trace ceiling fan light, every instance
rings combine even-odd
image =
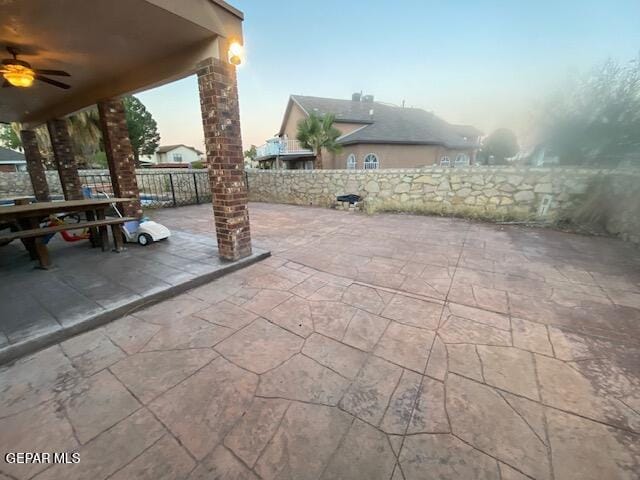
[[[16,87],[20,87],[24,88],[29,87],[33,84],[35,77],[35,73],[29,68],[25,67],[21,65],[6,65],[3,73],[3,77],[12,85]]]

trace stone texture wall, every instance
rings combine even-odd
[[[364,196],[367,211],[399,211],[470,216],[490,220],[531,219],[552,222],[565,219],[574,220],[576,209],[601,210],[601,225],[610,233],[640,245],[640,170],[618,171],[569,168],[542,169],[499,167],[473,167],[466,169],[451,169],[437,168],[410,170],[382,170],[373,172],[338,170],[310,171],[269,171],[251,170],[247,172],[250,200],[291,204],[332,206],[338,194],[354,193]],[[0,198],[33,194],[28,172],[0,172]],[[153,175],[156,183],[158,174],[185,173],[185,169],[142,170],[137,170],[138,185],[149,185],[151,181],[143,179],[144,175]],[[62,193],[57,171],[46,171],[47,181],[52,195]],[[90,183],[92,176],[108,175],[108,170],[84,170],[79,172]],[[546,212],[541,206],[545,199],[551,201]],[[200,196],[210,196],[208,189],[201,188]],[[205,173],[201,170],[189,170],[200,176]],[[180,191],[180,180],[175,178],[176,188]],[[188,176],[181,180],[190,183],[192,177]],[[200,187],[206,187],[206,182],[201,182]]]
[[[137,184],[151,189],[151,193],[170,193],[168,173],[184,174],[179,176],[174,176],[174,183],[177,191],[192,188],[193,177],[184,173],[196,173],[196,175],[205,175],[207,170],[197,169],[192,170],[180,168],[172,169],[165,168],[161,169],[136,169]],[[0,197],[10,197],[34,194],[29,175],[25,172],[0,172]],[[78,171],[82,184],[93,184],[110,183],[108,169],[91,169]],[[45,173],[48,186],[51,195],[62,195],[63,193],[58,172],[54,170],[47,170]],[[202,179],[198,176],[198,187],[203,198],[210,197],[210,193]]]
[[[10,197],[28,195],[34,195],[34,193],[28,172],[2,172],[0,175],[0,197]],[[57,171],[53,170],[46,170],[45,175],[50,195],[59,195],[63,194],[59,176]]]
[[[611,195],[617,197],[607,213],[607,230],[631,241],[640,242],[640,205],[627,199],[640,198],[640,171],[623,172],[607,170],[572,168],[535,168],[491,167],[449,168],[432,167],[423,169],[381,170],[376,171],[320,170],[263,171],[251,169],[248,173],[250,200],[293,204],[330,206],[334,204],[336,195],[354,193],[364,197],[364,207],[368,212],[389,211],[459,215],[492,221],[515,220],[538,220],[552,222],[571,218],[572,212],[585,201],[596,179],[607,178],[616,188],[611,188]]]

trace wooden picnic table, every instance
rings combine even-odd
[[[33,259],[39,260],[41,268],[48,268],[50,264],[47,248],[43,240],[45,236],[56,231],[75,229],[88,227],[91,233],[91,242],[93,246],[101,246],[104,252],[108,247],[108,240],[107,225],[113,225],[124,222],[106,220],[106,211],[111,204],[131,201],[131,198],[110,198],[108,199],[90,199],[63,201],[41,202],[19,205],[0,207],[0,226],[11,226],[15,233],[15,237],[21,239]],[[62,227],[40,227],[40,223],[50,215],[84,212],[88,222]],[[121,238],[114,238],[115,243],[121,247]],[[26,234],[20,236],[21,231]],[[42,235],[37,234],[42,231]]]

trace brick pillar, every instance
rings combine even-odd
[[[125,197],[134,198],[136,200],[119,205],[124,216],[141,217],[143,212],[141,206],[136,176],[136,164],[128,132],[124,106],[121,99],[110,99],[98,103],[98,108],[102,132],[114,195],[118,197]]]
[[[66,119],[54,119],[47,122],[47,126],[54,155],[65,199],[70,200],[83,199],[81,184],[78,172],[77,164],[73,153],[71,141],[68,131]]]
[[[235,66],[221,60],[209,58],[198,72],[198,82],[210,184],[213,195],[213,207],[219,253],[221,257],[230,260],[235,260],[251,254],[251,240],[248,207],[248,194],[244,174],[244,163],[240,127],[238,97]]]
[[[36,200],[40,202],[45,202],[50,200],[50,194],[45,171],[40,150],[39,149],[35,132],[31,130],[21,130],[20,135],[25,155],[27,170],[29,174],[32,186]]]

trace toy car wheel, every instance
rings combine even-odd
[[[147,233],[143,233],[138,236],[138,243],[142,246],[146,246],[152,243],[153,241],[152,237],[148,234]]]

